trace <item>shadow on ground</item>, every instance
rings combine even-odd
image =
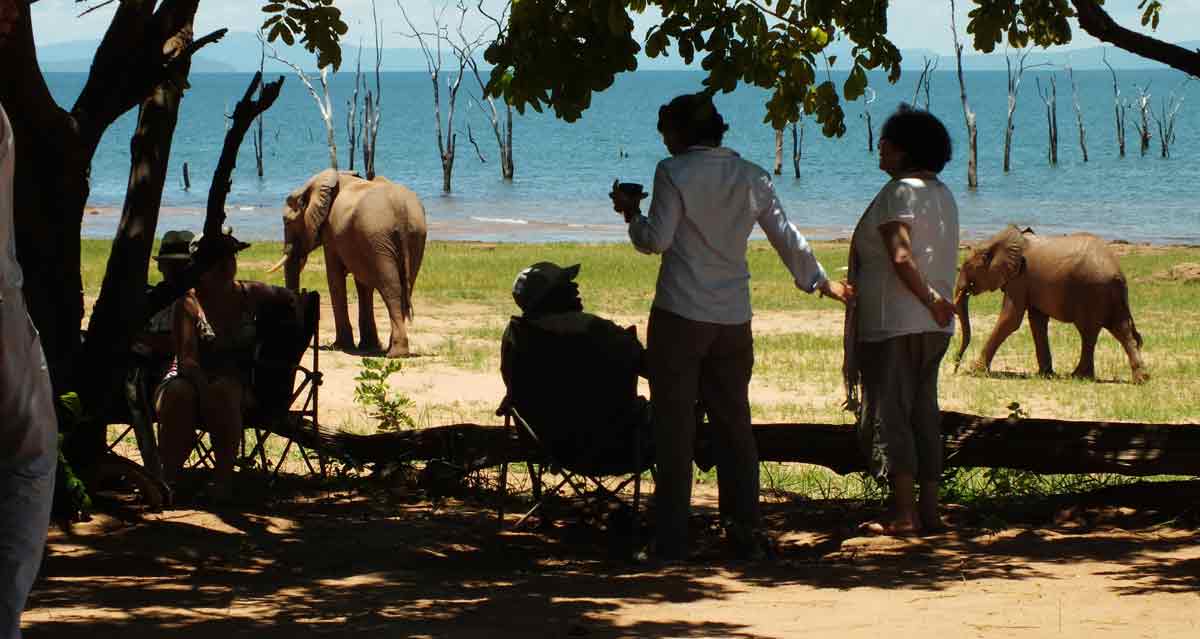
[[[1048,564],[1103,561],[1118,593],[1200,592],[1200,559],[1161,561],[1161,556],[1196,543],[1195,514],[1200,482],[1133,486],[1024,506],[1007,514],[1005,530],[990,532],[973,524],[979,514],[955,510],[956,533],[914,540],[856,538],[852,524],[877,513],[860,503],[794,501],[769,505],[767,519],[781,540],[781,558],[772,564],[724,560],[710,512],[695,517],[701,560],[654,570],[612,557],[606,533],[564,520],[532,532],[500,533],[486,500],[449,500],[436,509],[427,502],[392,497],[363,485],[288,478],[268,491],[264,482],[237,507],[144,514],[117,502],[91,522],[52,534],[50,552],[26,613],[27,638],[307,636],[758,637],[742,625],[692,619],[622,622],[620,612],[629,605],[729,600],[744,587],[884,588],[939,591],[959,581],[1045,578]],[[1168,527],[1172,535],[1129,534]]]

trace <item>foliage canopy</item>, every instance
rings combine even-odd
[[[484,56],[494,66],[488,93],[503,98],[522,112],[527,105],[538,111],[549,105],[560,119],[575,121],[590,104],[592,93],[610,87],[617,73],[637,69],[637,55],[643,48],[634,38],[631,14],[654,11],[662,18],[648,29],[643,50],[651,59],[675,53],[688,64],[699,56],[706,92],[732,92],[739,82],[772,90],[763,119],[777,129],[805,114],[815,117],[826,136],[841,136],[845,129],[841,99],[854,101],[866,91],[869,70],[883,70],[891,83],[899,79],[901,54],[887,36],[887,0],[513,0],[509,21]],[[988,53],[1004,40],[1016,48],[1030,43],[1045,46],[1068,43],[1072,35],[1068,20],[1082,3],[1097,13],[1102,0],[973,0],[968,27],[976,49]],[[850,71],[839,89],[829,71],[836,59],[827,49],[837,39],[850,43]],[[1162,2],[1141,0],[1142,24],[1157,25]]]

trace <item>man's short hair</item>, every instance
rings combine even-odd
[[[682,142],[689,146],[705,143],[712,143],[719,146],[725,133],[729,128],[713,103],[711,95],[703,92],[678,96],[659,109],[657,129],[661,132],[667,128],[678,133]]]

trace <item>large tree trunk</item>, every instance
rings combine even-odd
[[[179,71],[197,49],[220,35],[203,38],[188,44],[167,48],[167,41],[189,25],[199,0],[163,0],[156,9],[152,0],[124,0],[119,4],[95,56],[85,86],[69,113],[52,99],[36,59],[28,3],[23,0],[0,0],[0,98],[12,116],[16,141],[15,230],[19,261],[25,274],[25,293],[34,322],[40,332],[55,393],[79,390],[86,414],[101,414],[94,404],[110,376],[111,352],[142,324],[121,322],[119,317],[99,318],[97,339],[113,348],[96,349],[83,356],[80,337],[83,302],[80,268],[80,235],[82,215],[88,196],[88,175],[92,158],[104,132],[117,118],[152,95],[156,87],[171,78],[186,78]],[[114,244],[113,267],[101,297],[118,299],[111,307],[118,316],[127,317],[119,302],[140,294],[154,229],[146,230],[128,208],[122,222],[122,237]],[[154,197],[149,193],[133,196],[129,204],[136,209]],[[145,162],[160,153],[147,146],[134,151],[147,154]],[[103,440],[93,427],[88,442]],[[90,454],[104,449],[90,445],[81,447]],[[167,50],[179,52],[173,59],[166,55]],[[140,267],[142,275],[130,276]]]
[[[102,419],[94,434],[102,440],[93,443],[93,447],[103,447],[104,417],[109,414],[112,403],[120,399],[132,337],[145,323],[147,273],[154,241],[176,123],[190,64],[186,59],[172,77],[160,84],[141,105],[137,127],[131,141],[131,165],[125,203],[99,296],[93,308],[84,345],[84,361],[89,363],[89,373],[80,387],[81,396],[93,414]],[[192,44],[191,16],[187,16],[186,22],[167,39],[163,52],[170,58],[180,54]]]
[[[24,291],[30,314],[40,334],[56,395],[71,387],[79,348],[79,323],[82,312],[82,288],[79,265],[79,239],[82,214],[88,195],[88,169],[98,136],[88,122],[79,122],[75,113],[68,113],[53,100],[41,74],[35,53],[29,6],[25,0],[0,0],[0,89],[0,100],[8,111],[15,139],[14,230],[18,258],[24,274]]]

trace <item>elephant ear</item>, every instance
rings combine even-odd
[[[1016,277],[1023,271],[1024,259],[1025,237],[1021,230],[1014,226],[1010,226],[992,239],[988,246],[987,253],[987,268],[998,276],[998,287],[1002,287],[1009,281]]]
[[[321,244],[321,230],[330,215],[331,208],[338,191],[340,176],[338,172],[332,169],[327,169],[313,177],[307,187],[305,200],[306,204],[303,214],[303,241],[307,253]]]

